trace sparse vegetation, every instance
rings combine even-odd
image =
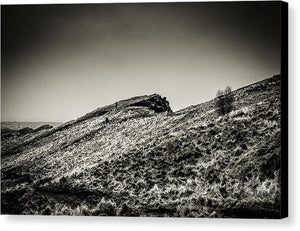
[[[80,121],[37,139],[33,144],[22,147],[22,151],[14,155],[9,155],[1,157],[1,171],[2,213],[60,215],[155,216],[205,217],[278,217],[280,212],[280,118],[280,106],[280,78],[273,78],[234,92],[236,108],[221,117],[215,110],[214,100],[176,112],[172,117],[167,117],[168,112],[158,113],[144,106],[132,106],[122,107],[126,102],[119,101],[118,110],[108,111],[105,115],[95,116],[90,115]],[[105,122],[106,117],[110,117],[110,123]],[[7,142],[4,138],[2,142]]]

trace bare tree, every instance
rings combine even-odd
[[[233,110],[233,100],[234,102],[233,96],[231,92],[231,87],[228,86],[224,89],[226,90],[218,90],[216,95],[217,97],[216,101],[216,105],[215,105],[217,110],[220,115],[224,115],[228,113]]]

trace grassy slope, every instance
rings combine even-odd
[[[280,79],[275,77],[234,92],[235,102],[235,110],[226,116],[219,117],[214,110],[214,100],[181,110],[169,117],[166,113],[157,113],[144,107],[127,106],[116,110],[111,107],[105,115],[94,117],[88,116],[68,126],[62,125],[60,129],[36,139],[24,147],[17,154],[2,156],[1,171],[2,197],[2,213],[91,215],[160,216],[223,217],[279,217],[280,201]],[[110,117],[110,123],[105,122],[106,117]]]

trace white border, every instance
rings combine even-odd
[[[41,231],[66,230],[78,231],[98,229],[103,230],[118,230],[122,231],[129,230],[131,231],[136,230],[142,231],[146,230],[165,230],[180,231],[184,230],[188,231],[195,230],[215,230],[230,231],[241,230],[245,231],[270,230],[274,231],[281,230],[300,230],[300,215],[299,217],[300,199],[299,181],[300,173],[300,160],[299,145],[299,134],[300,128],[299,124],[300,116],[299,110],[300,100],[300,79],[299,64],[300,60],[299,51],[299,44],[295,41],[300,41],[299,30],[300,26],[295,25],[299,24],[300,10],[300,0],[290,0],[289,3],[289,218],[282,220],[266,220],[226,219],[202,219],[180,218],[133,218],[95,217],[57,217],[35,216],[12,216],[0,215],[0,229],[5,231],[10,230],[14,230],[23,231],[28,230],[32,231],[37,230]],[[146,1],[126,1],[122,0],[112,1],[95,1],[91,0],[87,1],[82,0],[74,1],[67,1],[51,0],[47,1],[35,0],[27,1],[23,0],[0,0],[0,4],[35,4],[66,3],[107,3],[118,2],[122,3],[131,2],[148,2]],[[153,0],[149,2],[160,2],[162,1]],[[175,2],[167,0],[163,2]]]

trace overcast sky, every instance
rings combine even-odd
[[[1,113],[2,121],[51,121],[64,122],[78,117],[96,108],[116,101],[134,96],[157,93],[167,97],[174,111],[212,99],[219,88],[224,88],[228,85],[235,89],[274,75],[280,72],[280,2],[256,2],[230,3],[119,4],[71,5],[1,6],[1,30],[2,34],[1,65]]]

